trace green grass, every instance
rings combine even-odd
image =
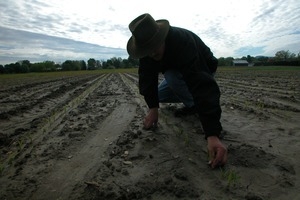
[[[138,69],[139,68],[128,68],[126,69],[112,69],[92,70],[70,71],[45,72],[38,73],[34,73],[12,74],[0,74],[0,83],[4,81],[25,81],[31,79],[41,79],[45,80],[54,78],[63,77],[86,75],[91,74],[89,75],[96,74],[118,73],[137,73]],[[300,71],[300,67],[294,66],[264,66],[244,67],[239,67],[219,66],[217,71],[232,71],[230,70],[239,71]]]
[[[10,85],[10,86],[27,83],[30,82],[34,82],[34,80],[41,80],[45,81],[54,79],[59,78],[65,78],[74,76],[89,75],[98,75],[110,73],[137,73],[137,68],[130,68],[126,69],[111,69],[95,70],[91,70],[71,71],[65,71],[49,72],[31,73],[11,74],[0,74],[0,85]]]
[[[138,68],[125,68],[127,69],[123,68],[125,69],[110,69],[98,70],[100,73],[102,70],[102,74],[103,72],[106,73],[136,73],[138,72]]]
[[[69,76],[80,75],[91,74],[95,74],[114,73],[124,73],[137,72],[137,68],[128,68],[126,69],[110,69],[94,70],[90,70],[70,71],[66,71],[46,72],[34,72],[30,73],[10,74],[0,74],[0,79],[12,79],[29,78],[33,78],[37,77],[41,78],[46,77],[52,77]]]

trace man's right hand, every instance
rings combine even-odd
[[[225,165],[227,161],[227,147],[222,143],[218,137],[214,136],[210,136],[207,138],[208,144],[208,146],[209,160],[210,158],[209,163],[210,164],[212,168]]]
[[[144,127],[145,129],[149,129],[153,127],[156,127],[157,126],[158,118],[158,108],[151,108],[148,113],[146,117],[144,119]]]

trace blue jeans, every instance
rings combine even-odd
[[[177,70],[169,70],[164,73],[164,80],[159,84],[158,88],[158,92],[159,102],[164,103],[182,103],[187,107],[191,107],[195,105],[194,102],[193,98],[184,80],[183,79],[183,75]]]

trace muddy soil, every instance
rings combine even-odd
[[[172,114],[182,104],[161,104],[158,128],[153,130],[143,130],[142,121],[147,112],[147,108],[143,99],[138,93],[137,83],[139,78],[136,73],[119,73],[86,75],[29,80],[0,86],[0,148],[1,152],[0,173],[0,199],[106,199],[110,200],[131,199],[199,199],[203,200],[226,199],[244,199],[248,200],[275,199],[300,199],[299,193],[300,181],[300,162],[299,158],[300,148],[300,71],[276,71],[224,70],[220,69],[216,76],[222,93],[221,102],[222,109],[223,141],[228,146],[229,156],[228,164],[223,168],[212,170],[207,164],[206,141],[197,115],[177,118]]]

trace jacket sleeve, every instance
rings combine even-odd
[[[211,63],[207,61],[214,58],[208,47],[200,40],[197,42],[186,39],[187,40],[180,40],[183,42],[180,44],[180,50],[178,54],[178,60],[181,65],[180,69],[191,93],[194,99],[195,104],[198,110],[199,115],[202,126],[205,133],[206,138],[210,136],[219,136],[221,132],[222,128],[220,121],[221,116],[220,97],[220,92],[219,87],[217,83],[212,75],[212,70],[209,65],[212,64],[217,64],[212,62]],[[199,46],[204,49],[199,51]]]
[[[218,65],[218,59],[213,56],[213,54],[208,46],[207,47],[201,39],[199,39],[199,43],[198,46],[202,55],[200,55],[200,57],[203,56],[203,58],[204,58],[207,65],[211,73],[215,73],[217,69]]]
[[[206,63],[200,63],[198,59],[194,59],[186,68],[183,69],[183,76],[194,99],[195,104],[198,110],[199,115],[202,126],[205,133],[206,138],[210,136],[219,136],[221,132],[222,128],[220,121],[221,115],[221,109],[219,100],[220,98],[220,91],[218,86],[212,75],[204,70],[201,70],[201,65]]]
[[[139,90],[140,94],[144,96],[145,101],[147,104],[149,108],[158,108],[159,106],[158,93],[158,72],[155,70],[153,70],[155,66],[149,66],[149,63],[148,63],[142,59],[140,59],[140,66],[138,71],[139,75]]]

